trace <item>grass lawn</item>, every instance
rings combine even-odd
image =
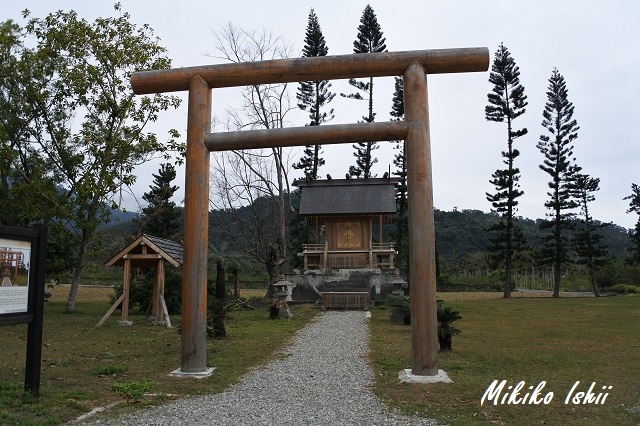
[[[110,306],[108,296],[113,290],[83,287],[79,290],[76,313],[64,313],[69,286],[58,286],[53,290],[54,294],[45,307],[40,397],[34,401],[29,394],[23,394],[27,324],[0,327],[0,425],[55,425],[78,417],[94,408],[125,400],[126,404],[119,404],[108,411],[116,413],[158,403],[182,396],[221,392],[251,369],[274,357],[278,350],[319,311],[308,305],[294,306],[290,308],[294,315],[291,319],[269,320],[267,309],[233,311],[226,327],[230,338],[223,340],[210,339],[207,347],[208,365],[216,369],[211,377],[204,379],[168,378],[168,373],[180,367],[180,317],[171,315],[172,329],[151,324],[140,315],[129,314],[134,326],[122,327],[117,324],[121,311],[116,311],[101,328],[94,327]],[[145,391],[156,396],[139,398],[137,394]]]
[[[440,383],[427,385],[398,383],[398,372],[411,366],[410,327],[390,323],[388,310],[374,309],[371,322],[371,361],[376,371],[375,391],[381,400],[408,413],[416,413],[454,425],[487,424],[524,425],[542,424],[553,425],[640,425],[640,297],[564,298],[532,298],[496,299],[501,293],[494,293],[490,300],[458,300],[455,293],[442,293],[438,297],[446,300],[445,305],[460,311],[463,319],[455,323],[463,332],[453,338],[453,352],[439,354],[438,365],[455,382],[451,384]],[[483,394],[494,380],[508,380],[501,396],[508,392],[507,386],[526,381],[520,396],[546,381],[541,397],[553,391],[553,398],[549,404],[516,405],[490,401],[480,405]],[[581,381],[574,393],[587,391],[590,385],[595,381],[594,394],[609,392],[604,404],[564,404],[567,394],[576,381]],[[602,386],[613,386],[609,389],[602,390]]]
[[[425,385],[399,384],[398,371],[410,367],[410,327],[390,323],[388,310],[376,308],[370,321],[371,337],[371,363],[375,371],[375,391],[381,400],[408,413],[417,413],[453,425],[482,424],[528,425],[533,424],[562,425],[640,425],[640,297],[572,298],[528,298],[500,299],[501,293],[445,293],[437,295],[464,317],[456,323],[463,333],[453,338],[453,352],[439,355],[439,366],[449,374],[455,383]],[[108,296],[110,289],[80,288],[76,314],[63,313],[68,287],[58,286],[45,309],[41,387],[41,397],[35,401],[23,393],[26,325],[0,327],[0,424],[55,425],[76,418],[94,408],[120,402],[108,410],[111,415],[186,396],[222,391],[252,368],[277,356],[278,350],[319,311],[308,305],[292,305],[293,319],[270,321],[266,310],[234,311],[228,324],[229,339],[209,340],[208,348],[209,365],[216,368],[212,376],[203,380],[171,378],[166,374],[180,367],[179,316],[171,316],[173,329],[152,325],[139,315],[130,315],[133,327],[117,326],[119,310],[100,328],[94,327],[110,306]],[[493,405],[492,401],[479,406],[486,388],[496,379],[507,380],[509,386],[525,380],[527,388],[546,380],[545,392],[554,391],[553,401],[546,405]],[[580,381],[579,391],[586,391],[591,382],[596,382],[595,393],[603,386],[613,386],[604,404],[580,405],[564,404],[566,393],[576,381]],[[255,295],[248,290],[242,293],[243,297],[262,296],[265,290],[258,290]],[[155,395],[140,397],[143,392]]]

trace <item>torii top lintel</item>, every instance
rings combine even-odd
[[[485,46],[474,48],[460,48],[344,55],[272,60],[267,61],[236,63],[137,72],[131,75],[132,88],[136,94],[145,94],[186,91],[193,77],[200,76],[212,88],[231,87],[262,84],[370,77],[392,76],[401,75],[411,63],[416,62],[423,66],[427,74],[475,72],[486,71],[489,65],[489,51]]]

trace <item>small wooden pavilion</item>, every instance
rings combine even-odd
[[[152,297],[150,309],[151,315],[159,322],[171,327],[169,316],[164,298],[165,270],[165,261],[176,267],[181,267],[183,263],[183,247],[176,242],[149,235],[143,234],[105,263],[105,266],[119,266],[124,267],[123,293],[100,321],[98,327],[102,325],[118,306],[122,303],[122,324],[131,324],[128,320],[129,295],[131,268],[154,268],[154,279]]]
[[[312,244],[304,244],[302,253],[298,253],[304,260],[304,269],[349,269],[372,268],[394,268],[394,260],[396,253],[395,242],[383,242],[382,225],[390,221],[392,216],[396,213],[395,186],[401,179],[385,177],[383,178],[351,179],[301,180],[292,183],[301,188],[301,194],[299,214],[307,218],[310,224],[315,225],[316,242]],[[377,243],[373,238],[374,224],[378,224],[378,232]]]

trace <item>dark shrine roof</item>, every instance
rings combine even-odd
[[[396,190],[395,185],[401,180],[397,178],[371,178],[369,179],[342,179],[302,180],[296,181],[292,184],[301,188],[301,196],[299,214],[305,216],[345,215],[360,214],[372,215],[385,214],[393,214],[397,211],[395,198]]]

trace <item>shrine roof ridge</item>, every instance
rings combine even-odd
[[[368,178],[354,178],[347,179],[302,179],[294,180],[292,186],[304,187],[337,186],[353,186],[376,185],[395,185],[398,183],[402,182],[402,178],[396,177]]]

